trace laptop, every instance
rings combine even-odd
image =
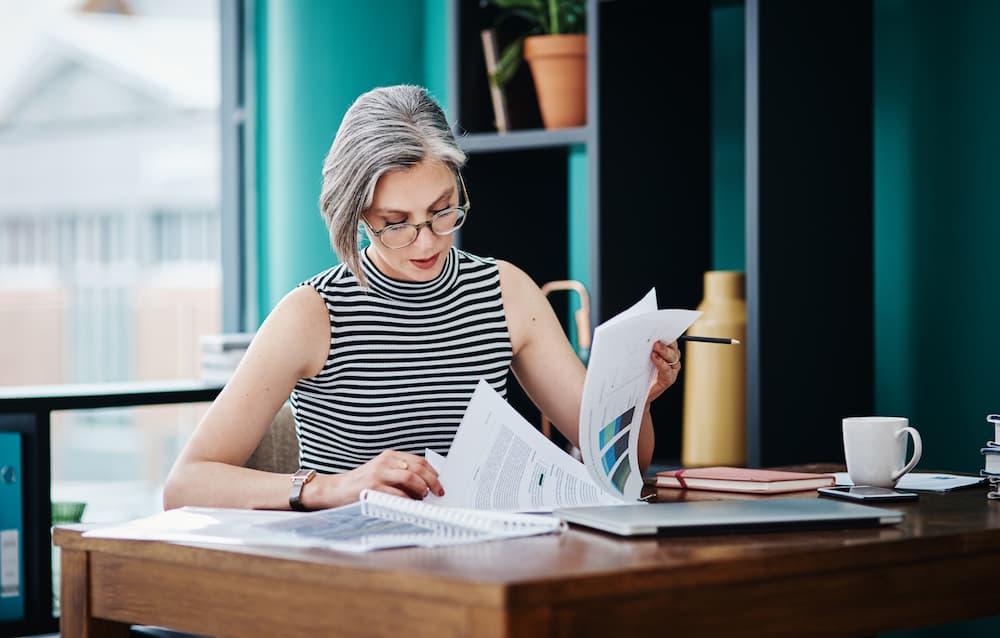
[[[553,514],[565,521],[624,536],[663,534],[694,534],[771,531],[852,527],[874,527],[902,523],[905,514],[897,510],[815,497],[797,498],[788,498],[685,502],[569,507],[555,509]]]

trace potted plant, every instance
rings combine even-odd
[[[487,0],[501,9],[500,21],[515,19],[524,26],[523,32],[505,47],[498,60],[495,73],[491,74],[491,81],[502,87],[513,77],[523,56],[530,66],[544,126],[549,129],[583,126],[586,122],[586,0]]]

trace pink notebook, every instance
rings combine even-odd
[[[835,485],[835,477],[830,474],[809,473],[721,466],[663,471],[656,473],[656,487],[663,488],[693,489],[757,493],[775,493],[799,491]]]

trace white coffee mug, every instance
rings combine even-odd
[[[904,417],[851,417],[843,419],[843,440],[848,473],[854,484],[893,488],[901,477],[915,467],[922,455],[922,442],[918,431],[909,425],[908,419]],[[907,433],[913,440],[913,456],[906,463]]]

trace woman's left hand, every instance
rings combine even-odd
[[[651,355],[651,359],[655,365],[657,374],[651,385],[647,401],[651,402],[658,397],[668,388],[675,383],[681,369],[681,354],[677,341],[666,344],[658,340],[654,345]]]

